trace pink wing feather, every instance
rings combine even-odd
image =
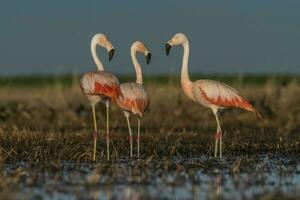
[[[119,85],[118,79],[112,74],[107,72],[102,71],[100,72],[89,72],[84,74],[80,81],[80,86],[83,92],[87,95],[102,95],[106,97],[108,97],[114,100],[115,99],[120,95],[122,96]]]
[[[150,102],[149,98],[146,92],[141,84],[133,83],[124,83],[120,85],[120,87],[123,97],[118,98],[116,102],[122,109],[138,115],[142,118],[143,113],[148,109]]]
[[[217,81],[207,80],[202,80],[198,82],[198,87],[200,91],[202,96],[209,102],[214,105],[215,105],[226,108],[227,107],[234,107],[243,109],[252,112],[256,113],[259,118],[263,118],[262,117],[258,111],[245,99],[241,96],[237,90],[223,83]]]

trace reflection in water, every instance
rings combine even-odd
[[[159,160],[154,160],[150,162],[138,161],[122,161],[111,164],[94,165],[89,163],[77,163],[67,162],[63,163],[61,169],[55,172],[51,172],[38,168],[31,168],[27,163],[19,163],[16,165],[6,165],[1,175],[6,177],[6,182],[14,182],[18,183],[18,190],[14,195],[28,197],[28,199],[37,198],[64,199],[137,199],[199,199],[247,199],[256,198],[267,193],[271,193],[275,195],[281,193],[287,196],[299,197],[300,181],[300,161],[295,158],[282,157],[269,155],[256,156],[258,157],[244,158],[239,164],[238,171],[235,162],[242,159],[233,157],[218,160],[203,156],[198,158],[188,159],[177,159],[165,161]],[[30,177],[34,177],[36,173],[40,174],[38,181],[46,184],[27,184]],[[22,177],[15,182],[15,177]],[[97,179],[91,179],[91,176],[97,177]],[[23,174],[16,174],[21,171]],[[94,175],[97,171],[98,176]]]
[[[109,200],[110,200],[110,190],[107,190],[106,193],[106,198],[104,199]]]
[[[216,199],[220,199],[221,192],[222,186],[221,188],[222,180],[222,173],[220,172],[215,178],[215,184],[216,190],[215,195],[216,193]]]
[[[128,200],[137,200],[142,199],[141,194],[140,192],[134,190],[130,187],[127,187],[126,192],[124,196],[125,198],[123,199]]]

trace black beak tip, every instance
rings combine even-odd
[[[147,66],[150,62],[151,58],[151,53],[148,53],[146,56],[146,60]]]
[[[114,55],[115,50],[113,49],[112,48],[109,52],[109,61],[111,61]]]
[[[171,47],[171,44],[170,46],[167,42],[165,45],[166,55],[169,55]]]

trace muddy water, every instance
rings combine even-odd
[[[262,197],[280,198],[300,197],[300,165],[299,156],[295,156],[274,154],[265,154],[263,155],[239,156],[226,157],[222,159],[217,159],[209,157],[205,155],[195,158],[151,159],[140,159],[142,160],[124,158],[111,163],[79,163],[67,161],[54,163],[52,162],[41,164],[38,162],[28,163],[22,162],[10,164],[5,164],[2,170],[2,176],[6,182],[7,186],[13,192],[11,198],[48,199],[76,199],[80,198],[85,199],[256,199]]]

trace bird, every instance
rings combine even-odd
[[[143,80],[141,67],[136,56],[136,52],[141,53],[145,56],[147,65],[149,64],[151,59],[151,53],[146,47],[144,43],[140,41],[135,41],[131,47],[131,56],[132,62],[134,66],[136,75],[136,82],[131,82],[123,83],[119,86],[122,94],[116,101],[117,105],[123,110],[127,123],[129,132],[130,150],[130,157],[134,156],[133,155],[133,141],[131,128],[129,119],[130,115],[135,115],[138,117],[137,134],[138,158],[140,155],[140,133],[141,119],[145,111],[149,108],[150,100],[148,95],[143,86]]]
[[[219,144],[220,158],[222,158],[222,131],[219,120],[219,111],[223,109],[230,108],[237,108],[252,112],[256,114],[261,120],[262,118],[261,114],[243,97],[241,95],[237,90],[226,84],[218,81],[205,79],[195,81],[191,81],[189,77],[188,69],[189,53],[189,42],[186,36],[182,33],[176,33],[170,40],[165,43],[166,54],[169,55],[172,46],[182,45],[184,50],[182,63],[181,74],[181,82],[182,88],[186,96],[195,102],[203,106],[211,109],[215,117],[217,124],[217,130],[215,134],[215,147],[214,156],[217,157],[218,147],[218,142]]]
[[[96,104],[100,102],[106,104],[106,135],[107,157],[108,162],[110,158],[109,147],[109,109],[111,100],[115,101],[121,93],[118,78],[111,73],[104,71],[103,65],[96,53],[97,44],[98,45],[106,49],[108,53],[109,57],[109,61],[111,61],[113,57],[115,50],[111,43],[105,35],[101,33],[97,33],[92,37],[91,44],[91,50],[92,56],[97,67],[98,71],[92,71],[84,73],[80,80],[80,87],[84,95],[86,96],[90,103],[92,108],[92,114],[94,126],[93,139],[94,139],[93,156],[93,161],[97,160],[96,159],[96,149],[98,133],[97,127],[96,116],[95,108]]]

